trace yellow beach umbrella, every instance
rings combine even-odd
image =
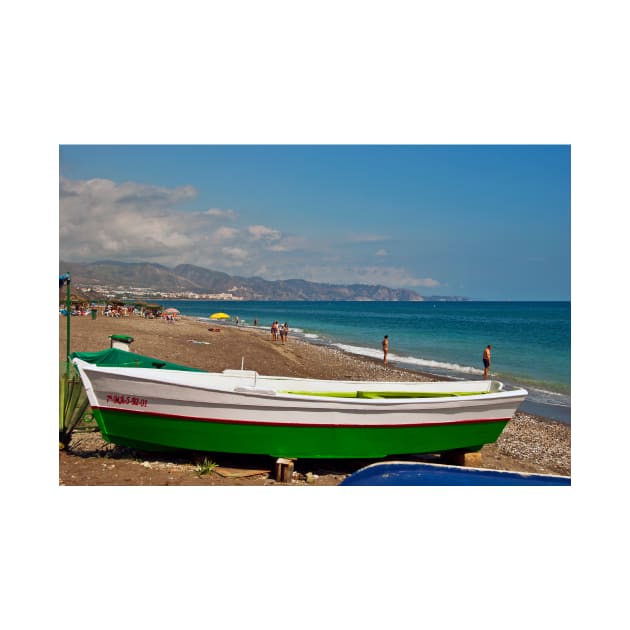
[[[225,313],[219,312],[218,313],[214,313],[210,315],[210,319],[216,320],[217,319],[231,319],[231,316]]]

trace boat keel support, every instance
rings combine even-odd
[[[275,475],[276,481],[284,483],[291,483],[292,481],[294,469],[294,462],[292,459],[284,458],[278,458],[276,461],[275,471]]]

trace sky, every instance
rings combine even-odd
[[[457,296],[486,300],[570,300],[571,276],[571,145],[451,145],[370,144],[95,145],[59,146],[60,194],[60,260],[75,262],[110,260],[159,263],[171,268],[183,262],[244,277],[258,276],[271,280],[298,278],[316,282],[381,284],[393,288],[409,288],[424,296]]]

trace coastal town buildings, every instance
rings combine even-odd
[[[242,300],[243,298],[228,292],[218,293],[197,293],[188,291],[174,292],[165,292],[146,287],[126,287],[122,286],[112,287],[100,285],[89,285],[77,284],[76,288],[84,293],[101,295],[104,299],[117,299],[121,300],[138,299],[188,299],[211,300],[223,301],[234,300]]]

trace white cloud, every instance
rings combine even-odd
[[[273,243],[266,247],[266,251],[277,252],[286,252],[298,250],[304,248],[307,241],[301,237],[293,235],[289,236],[281,235],[279,241]]]
[[[233,239],[238,235],[238,230],[234,228],[224,226],[217,229],[213,232],[213,237],[220,241],[226,240]]]
[[[328,282],[336,284],[355,284],[383,285],[392,288],[407,288],[414,289],[433,288],[441,286],[440,282],[431,278],[419,278],[402,268],[393,267],[344,265],[339,264],[332,267],[316,265],[305,266],[300,276],[308,280],[322,282]]]
[[[233,220],[238,216],[232,209],[228,209],[224,210],[216,208],[207,209],[203,214],[214,217]]]
[[[249,233],[255,240],[259,240],[264,239],[270,241],[279,239],[281,235],[279,231],[273,229],[262,225],[250,225],[247,229]]]
[[[124,260],[132,257],[138,259],[149,256],[153,258],[186,250],[194,245],[194,239],[185,226],[177,220],[177,215],[168,211],[170,204],[187,199],[194,195],[192,187],[171,189],[128,183],[118,185],[109,180],[95,179],[81,182],[62,179],[60,189],[60,253],[67,261],[118,257]]]
[[[227,256],[236,261],[243,261],[247,259],[248,255],[247,250],[241,248],[235,247],[225,247],[221,249],[221,253],[226,256]]]
[[[155,262],[170,266],[186,263],[241,275],[265,277],[269,279],[302,278],[316,282],[380,284],[394,288],[435,288],[441,283],[431,278],[417,276],[404,268],[371,264],[363,266],[350,262],[351,249],[327,239],[321,242],[296,234],[288,235],[263,223],[239,225],[237,213],[213,207],[205,211],[183,211],[176,205],[195,197],[196,192],[190,185],[171,189],[129,182],[122,184],[103,179],[73,181],[62,178],[60,184],[60,258],[70,262],[87,262],[106,259]],[[356,237],[355,242],[376,242],[386,237],[364,234]],[[382,247],[374,253],[379,259],[391,255]],[[365,260],[375,259],[373,253]]]
[[[131,182],[117,184],[110,180],[96,178],[89,180],[71,180],[62,177],[60,181],[60,199],[66,199],[79,198],[93,209],[101,208],[105,205],[114,203],[119,206],[138,207],[148,205],[164,207],[196,196],[196,190],[191,186],[184,186],[170,189],[162,187]]]

